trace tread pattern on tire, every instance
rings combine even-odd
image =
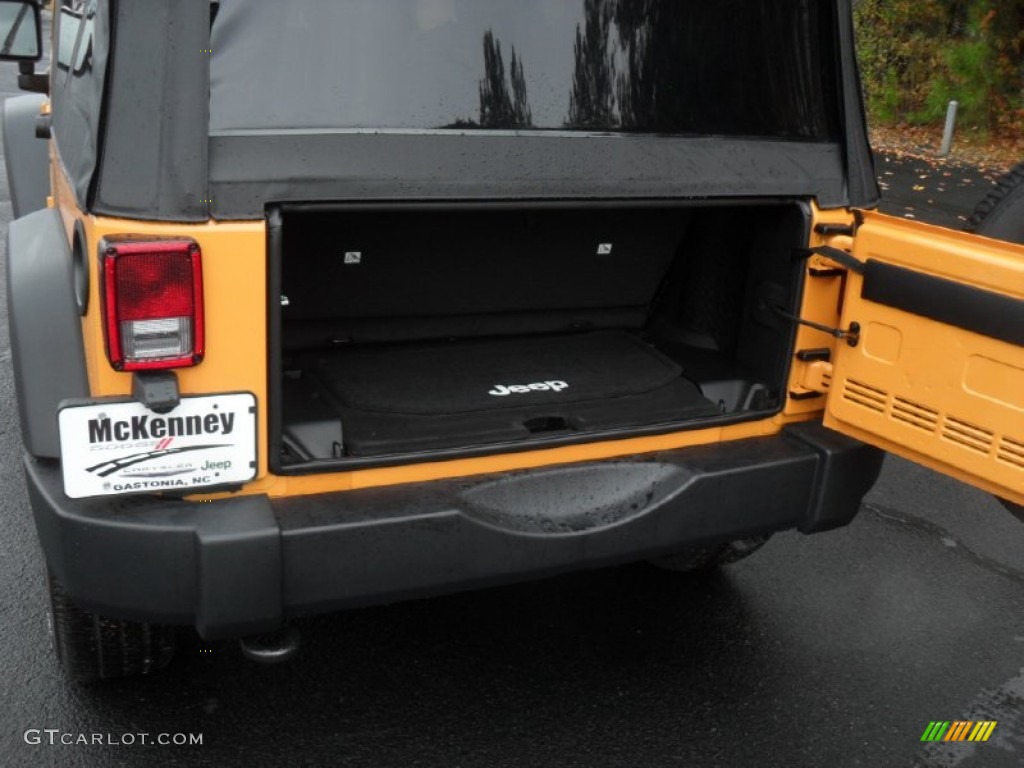
[[[175,631],[173,627],[106,618],[80,609],[71,600],[54,576],[50,573],[48,580],[51,604],[53,641],[58,660],[67,677],[78,682],[88,682],[149,674],[166,666],[173,656],[175,644]]]
[[[1019,193],[1024,202],[1024,161],[1015,166],[997,182],[996,187],[977,205],[973,213],[964,226],[965,231],[980,234],[985,234],[985,222],[991,223],[993,213]]]

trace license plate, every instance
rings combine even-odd
[[[176,409],[160,415],[135,401],[68,405],[59,411],[61,455],[65,493],[72,498],[122,494],[163,492],[186,493],[212,486],[235,485],[252,480],[256,474],[256,399],[250,392],[182,398]]]

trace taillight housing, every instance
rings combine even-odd
[[[106,238],[100,244],[100,262],[105,338],[108,358],[114,369],[127,371],[175,368],[197,365],[202,359],[204,352],[204,323],[201,249],[194,240],[184,238],[168,239],[145,239],[125,236]]]

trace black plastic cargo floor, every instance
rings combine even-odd
[[[316,392],[316,399],[340,417],[344,455],[368,456],[509,442],[548,434],[567,434],[652,425],[718,415],[720,410],[686,379],[680,366],[634,335],[624,331],[605,331],[564,335],[354,347],[307,355],[297,361],[303,377],[286,388],[285,424],[289,421],[288,404]]]

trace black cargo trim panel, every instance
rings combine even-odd
[[[870,301],[898,309],[1015,345],[1024,345],[1024,301],[1000,294],[900,267],[871,260],[867,260],[861,296]]]

